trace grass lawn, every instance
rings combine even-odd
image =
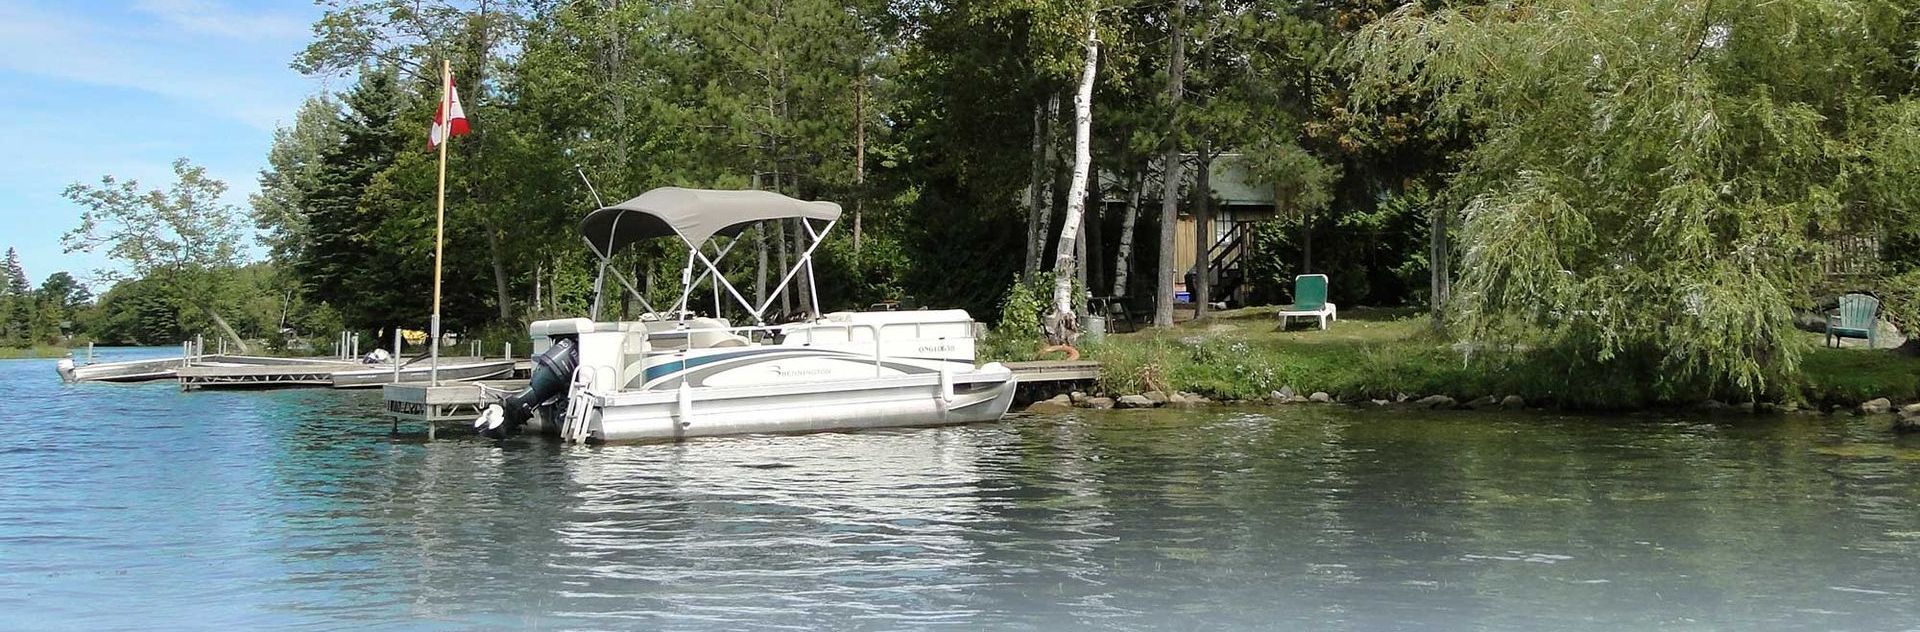
[[[1301,395],[1323,390],[1341,400],[1392,399],[1400,395],[1445,394],[1464,401],[1485,396],[1519,395],[1535,403],[1552,403],[1573,408],[1632,408],[1665,404],[1689,404],[1706,397],[1700,393],[1665,393],[1653,391],[1651,376],[1622,370],[1607,378],[1578,377],[1544,359],[1508,364],[1471,361],[1454,342],[1432,331],[1430,319],[1422,312],[1407,310],[1349,310],[1325,332],[1307,319],[1297,319],[1283,331],[1268,306],[1217,312],[1208,321],[1182,323],[1170,328],[1109,335],[1103,343],[1084,345],[1085,356],[1102,362],[1102,387],[1117,395],[1155,390],[1183,390],[1226,399],[1258,399],[1286,385]],[[1818,334],[1807,334],[1813,347],[1805,357],[1799,383],[1780,390],[1776,399],[1797,403],[1850,404],[1881,396],[1901,401],[1920,399],[1920,360],[1887,350],[1821,348]]]

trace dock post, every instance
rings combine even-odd
[[[183,340],[181,344],[182,354],[180,367],[184,368],[190,366],[191,354],[191,341]]]
[[[88,342],[86,359],[88,364],[93,364],[95,361],[94,342]]]
[[[510,341],[503,343],[503,358],[507,360],[512,360],[512,345]]]
[[[204,336],[201,334],[196,334],[194,340],[195,344],[194,347],[195,357],[204,356]]]
[[[400,328],[396,326],[394,329],[393,352],[391,360],[393,364],[393,382],[397,384],[401,382],[401,367],[402,339]]]

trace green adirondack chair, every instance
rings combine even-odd
[[[1880,304],[1877,298],[1869,295],[1855,293],[1843,295],[1840,299],[1838,308],[1828,315],[1826,343],[1837,348],[1842,338],[1864,339],[1868,341],[1868,348],[1874,348],[1877,314]]]
[[[1328,329],[1328,320],[1337,320],[1337,307],[1332,303],[1327,301],[1328,291],[1328,277],[1323,274],[1298,275],[1295,280],[1294,304],[1280,307],[1276,316],[1281,319],[1283,329],[1291,317],[1318,317],[1320,330]]]

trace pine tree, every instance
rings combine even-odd
[[[4,275],[4,283],[0,283],[0,344],[17,346],[31,343],[29,331],[34,305],[34,296],[16,250],[10,247],[0,265],[0,275]]]
[[[317,302],[327,302],[341,309],[355,325],[369,324],[364,317],[382,306],[370,304],[368,294],[374,286],[394,283],[389,270],[376,268],[373,238],[382,220],[362,211],[363,197],[378,175],[392,166],[415,134],[402,133],[400,118],[406,98],[393,71],[381,68],[364,68],[352,89],[342,97],[344,106],[337,121],[338,142],[319,153],[320,164],[310,181],[312,189],[303,192],[300,213],[307,236],[292,267],[305,281],[305,292]]]
[[[33,291],[22,266],[16,248],[9,247],[6,253],[3,264],[0,264],[0,272],[4,273],[6,285],[6,295],[15,297],[28,295]]]
[[[310,243],[305,212],[308,197],[318,186],[317,179],[324,164],[323,159],[326,153],[341,142],[339,128],[340,105],[329,97],[323,95],[310,98],[301,105],[293,125],[276,130],[268,158],[268,168],[259,173],[259,191],[250,197],[252,216],[262,244],[268,247],[270,257],[275,261],[291,262],[301,259],[303,248]]]

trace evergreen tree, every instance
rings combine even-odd
[[[9,247],[5,255],[4,262],[0,264],[0,275],[4,275],[5,291],[7,296],[26,296],[31,293],[32,287],[22,266],[16,248]]]
[[[301,260],[303,248],[311,243],[306,217],[307,197],[319,188],[318,178],[327,153],[341,142],[339,129],[340,105],[327,95],[308,98],[295,115],[293,126],[277,129],[267,158],[269,167],[259,173],[259,190],[250,197],[252,216],[262,244],[267,246],[269,256],[276,261],[291,262]]]
[[[35,306],[35,297],[15,249],[10,247],[0,263],[0,344],[21,346],[32,343],[30,329]]]
[[[332,304],[343,311],[352,326],[374,326],[387,306],[377,303],[378,288],[396,283],[391,275],[402,270],[382,268],[375,236],[386,218],[374,215],[363,204],[363,198],[377,177],[392,166],[405,150],[424,146],[414,128],[400,123],[407,99],[394,72],[384,68],[363,68],[355,85],[342,97],[343,107],[335,124],[340,140],[319,152],[320,163],[310,179],[312,190],[302,192],[301,219],[308,236],[292,266],[304,282],[304,290],[312,301]]]

